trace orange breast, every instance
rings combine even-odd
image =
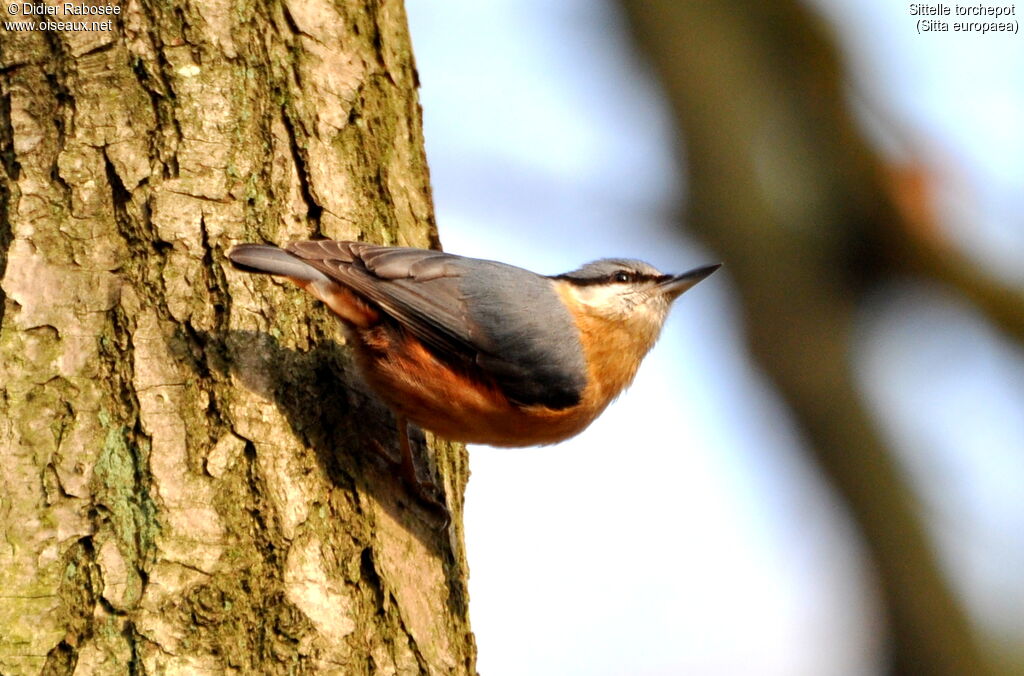
[[[446,366],[417,340],[401,329],[389,324],[379,324],[373,328],[358,332],[362,343],[357,352],[361,368],[367,381],[394,410],[418,425],[446,439],[499,446],[525,446],[555,443],[575,435],[590,424],[607,402],[600,403],[586,391],[581,404],[567,409],[555,410],[541,406],[520,407],[510,402],[500,390],[482,374],[465,367],[453,369]]]

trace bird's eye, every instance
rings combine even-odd
[[[632,276],[629,272],[621,271],[614,274],[614,281],[620,283],[627,283],[632,281]]]

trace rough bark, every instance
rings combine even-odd
[[[623,0],[636,35],[660,75],[684,135],[690,183],[687,225],[717,249],[742,295],[751,353],[783,394],[808,437],[816,461],[846,503],[861,532],[879,582],[887,623],[892,674],[988,674],[994,663],[977,641],[964,611],[943,576],[919,516],[917,505],[858,391],[849,352],[858,308],[867,294],[894,273],[909,272],[906,230],[890,197],[883,168],[857,130],[847,107],[836,53],[816,20],[798,2],[747,0],[692,2]]]
[[[467,464],[462,446],[431,444],[453,516],[451,529],[438,531],[373,449],[395,453],[395,431],[389,415],[353,376],[349,354],[328,312],[290,286],[237,273],[225,265],[223,251],[238,240],[279,242],[319,235],[422,246],[437,245],[410,44],[402,2],[365,0],[246,3],[132,0],[105,32],[0,32],[0,530],[0,674],[215,673],[474,674],[475,650],[467,619],[466,567],[460,523]]]

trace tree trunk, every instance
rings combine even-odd
[[[139,0],[124,3],[107,31],[5,30],[0,36],[0,459],[0,674],[211,673],[475,674],[475,646],[469,627],[460,506],[469,470],[463,446],[431,444],[454,520],[448,531],[439,528],[391,474],[379,451],[396,454],[395,423],[352,373],[350,354],[327,311],[292,286],[231,271],[222,252],[236,241],[283,242],[312,236],[437,246],[405,11],[398,0],[290,1],[242,8],[217,0],[166,2]]]

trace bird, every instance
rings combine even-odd
[[[611,258],[590,262],[569,273],[547,276],[505,263],[462,256],[435,250],[322,239],[292,242],[282,248],[264,244],[238,243],[225,253],[237,270],[286,278],[325,304],[339,320],[354,349],[355,363],[369,387],[393,410],[398,424],[402,475],[426,503],[444,506],[431,496],[432,486],[417,476],[408,435],[409,422],[448,440],[502,447],[548,445],[573,437],[586,429],[633,380],[641,362],[657,341],[673,300],[718,269],[720,264],[702,266],[680,274],[666,274],[639,260]]]

